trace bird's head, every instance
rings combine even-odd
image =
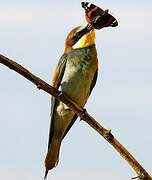
[[[83,48],[88,47],[92,45],[95,45],[95,30],[93,29],[88,32],[84,33],[84,35],[77,41],[78,38],[77,38],[81,32],[85,29],[86,26],[82,25],[80,26],[79,26],[70,31],[70,32],[67,37],[65,43],[65,50],[64,52],[66,53],[71,51],[75,49]]]

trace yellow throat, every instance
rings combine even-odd
[[[93,45],[95,45],[95,30],[94,29],[92,30],[88,33],[82,36],[82,37],[73,47],[73,49],[83,48]]]

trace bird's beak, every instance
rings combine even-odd
[[[72,40],[72,46],[78,42],[79,40],[79,38],[80,40],[82,36],[90,32],[93,28],[94,27],[90,24],[86,24],[88,25],[86,26],[81,30],[76,33]]]

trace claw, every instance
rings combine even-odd
[[[80,121],[83,120],[86,114],[87,110],[84,108],[82,112],[80,114]]]

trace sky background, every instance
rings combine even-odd
[[[120,25],[116,28],[107,28],[96,32],[96,38],[99,61],[99,74],[97,84],[86,106],[88,112],[92,115],[105,127],[112,130],[113,133],[128,150],[135,156],[148,172],[152,174],[152,97],[152,23],[151,19],[152,15],[152,1],[136,1],[105,0],[101,1],[97,0],[91,2],[102,7],[110,9],[110,11],[117,19]],[[39,180],[43,179],[44,173],[44,160],[47,149],[49,125],[50,101],[49,95],[39,90],[30,82],[11,70],[0,64],[0,173],[0,179],[7,180]],[[50,78],[53,70],[63,52],[65,38],[68,32],[74,27],[85,23],[84,12],[78,0],[73,1],[67,0],[63,1],[17,0],[0,0],[0,53],[16,61],[24,66],[32,72],[48,82],[50,82]],[[62,179],[70,180],[85,179],[89,180],[96,179],[107,179],[127,180],[137,175],[129,166],[109,144],[84,122],[77,121],[62,143],[59,165],[49,173],[48,179],[58,180]]]

